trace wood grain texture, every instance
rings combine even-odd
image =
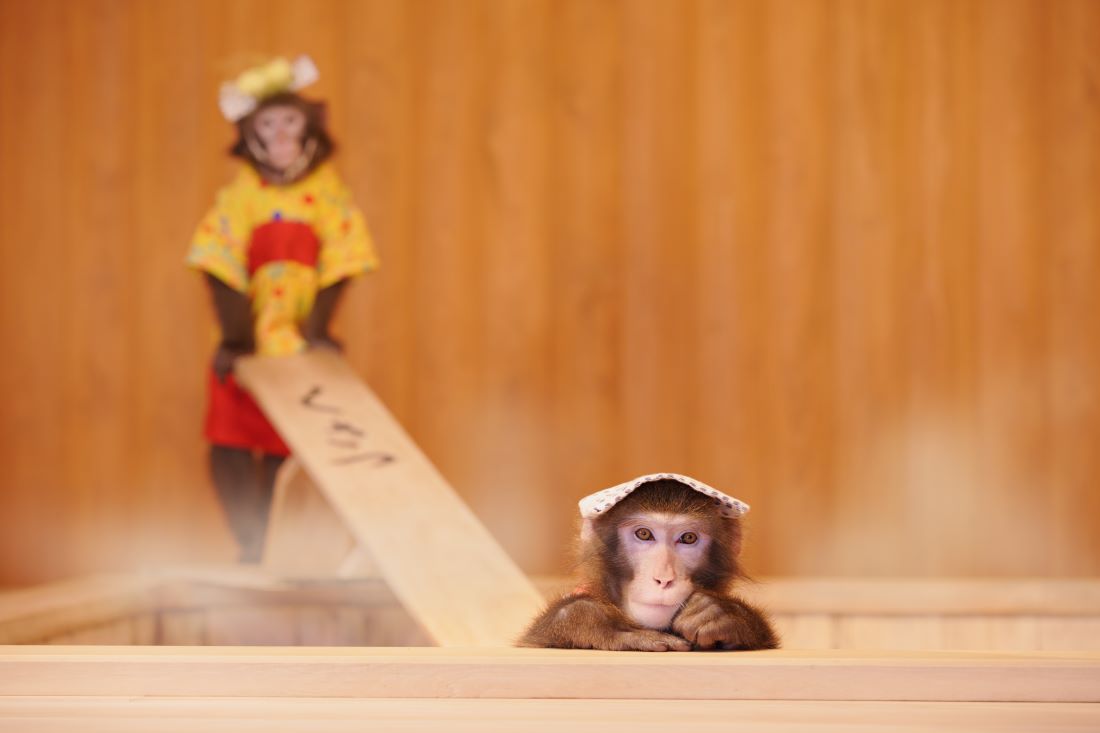
[[[823,700],[1100,702],[1100,653],[1042,653],[773,651],[701,654],[512,649],[353,648],[163,647],[0,647],[0,697],[38,695],[235,697],[478,698],[511,699],[531,698],[709,700]]]
[[[297,577],[277,574],[268,569],[236,567],[172,568],[134,577],[110,576],[49,584],[26,590],[0,593],[0,644],[49,644],[268,645],[423,646],[431,640],[380,578]],[[773,578],[740,588],[739,595],[769,613],[786,649],[977,650],[1012,652],[1047,651],[1100,652],[1100,580],[857,579]],[[535,578],[539,591],[550,600],[574,587],[568,577]]]
[[[31,583],[86,572],[231,558],[233,549],[206,475],[200,429],[213,323],[201,282],[180,264],[194,225],[234,170],[224,151],[233,135],[214,105],[218,84],[257,54],[310,52],[323,72],[310,94],[328,100],[340,169],[366,214],[380,251],[383,269],[351,287],[337,320],[351,362],[511,555],[527,572],[563,572],[579,496],[652,470],[690,473],[751,503],[746,562],[756,574],[1036,576],[1100,575],[1100,331],[1095,327],[1100,277],[1099,4],[1090,0],[924,0],[912,3],[810,0],[591,1],[587,0],[226,0],[0,0],[0,282],[0,498],[0,585]]]
[[[405,607],[441,646],[509,645],[517,638],[544,602],[536,589],[409,437],[385,407],[334,350],[318,350],[309,353],[277,358],[249,357],[239,360],[236,371],[242,385],[249,390],[292,449],[296,458],[355,539],[377,563],[378,570]]]
[[[799,731],[889,731],[893,733],[931,733],[953,729],[987,733],[1017,733],[1094,731],[1100,718],[1100,707],[1094,704],[1052,703],[971,703],[704,701],[670,705],[668,701],[618,700],[472,700],[238,699],[230,698],[138,699],[53,697],[13,697],[0,699],[0,723],[10,722],[24,732],[139,733],[153,729],[167,733],[187,733],[196,729],[230,733],[253,727],[275,732],[308,730],[326,733],[353,733],[367,726],[421,733],[440,731],[508,733],[520,729],[537,733],[555,733],[565,728],[582,731],[638,731],[654,733],[680,725],[705,733],[728,731],[732,720],[745,733],[795,733]]]
[[[377,577],[377,572],[367,552],[363,550],[327,498],[321,493],[297,460],[291,457],[280,466],[276,479],[268,529],[264,541],[262,563],[265,570],[274,575],[304,578],[330,577],[340,574],[353,555],[361,555],[365,561],[359,568],[359,576]]]

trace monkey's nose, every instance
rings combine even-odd
[[[659,577],[652,578],[656,584],[663,590],[670,588],[675,581],[675,577],[663,578]]]

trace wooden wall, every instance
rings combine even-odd
[[[222,152],[232,136],[214,105],[217,85],[254,52],[312,53],[324,74],[314,93],[329,100],[342,171],[368,214],[385,266],[352,291],[339,320],[350,358],[511,553],[530,571],[561,571],[578,496],[646,471],[673,470],[695,475],[752,503],[748,567],[761,574],[1068,575],[1100,573],[1100,288],[1100,3],[1069,0],[776,1],[516,0],[344,1],[254,0],[0,0],[0,395],[0,583],[30,582],[93,569],[168,561],[225,559],[233,554],[205,476],[199,429],[212,322],[201,284],[181,266],[191,230],[233,168]]]

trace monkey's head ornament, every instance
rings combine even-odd
[[[236,124],[256,110],[263,100],[279,94],[298,91],[318,81],[320,77],[317,67],[309,56],[302,55],[292,62],[283,57],[274,58],[265,63],[246,69],[235,78],[222,83],[219,94],[219,106],[224,118]]]
[[[678,482],[691,489],[712,499],[719,514],[727,518],[738,518],[747,513],[751,506],[695,479],[677,473],[656,473],[645,475],[589,495],[579,501],[580,512],[583,519],[592,519],[606,512],[640,487],[648,483],[669,480]]]
[[[236,124],[239,137],[230,150],[231,154],[246,160],[269,184],[282,185],[291,184],[303,178],[331,156],[334,146],[326,128],[324,103],[304,99],[297,92],[319,80],[319,72],[310,57],[302,55],[292,62],[280,57],[248,69],[221,86],[218,105],[227,120]]]

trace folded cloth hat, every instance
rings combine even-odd
[[[582,518],[589,519],[604,513],[639,487],[647,483],[664,480],[673,480],[712,498],[719,509],[721,515],[728,518],[738,518],[749,511],[749,505],[690,477],[673,473],[658,473],[645,475],[589,495],[578,502]]]

